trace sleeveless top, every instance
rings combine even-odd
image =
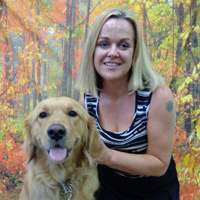
[[[136,199],[138,200],[143,199],[145,200],[154,198],[154,195],[160,193],[168,191],[172,200],[179,200],[179,184],[176,169],[175,163],[173,157],[171,156],[170,164],[165,174],[161,177],[145,176],[131,174],[114,169],[104,165],[98,165],[98,170],[100,185],[99,191],[97,193],[97,200],[102,199],[106,200],[108,196],[112,194],[122,198],[119,199],[133,200]],[[136,91],[135,112],[132,123],[126,131],[122,132],[110,132],[102,128],[99,122],[98,115],[98,99],[87,93],[84,96],[85,104],[87,113],[91,115],[95,119],[97,128],[99,132],[100,136],[102,140],[108,148],[129,153],[138,154],[145,154],[146,152],[148,143],[147,138],[147,117],[152,93],[145,91],[140,91]],[[112,198],[111,195],[108,199],[110,200],[119,198]]]
[[[99,131],[101,139],[105,143],[108,148],[129,153],[140,154],[144,154],[146,153],[147,145],[147,132],[146,128],[147,122],[147,116],[149,108],[150,101],[152,93],[145,91],[137,91],[136,94],[136,100],[135,113],[131,126],[126,131],[122,132],[110,132],[106,130],[103,129],[100,125],[98,118],[98,99],[93,97],[89,94],[85,94],[85,104],[87,113],[91,115],[95,119],[98,131]],[[134,178],[145,177],[131,174],[114,169],[113,169],[115,172],[123,176],[125,176],[130,178]]]

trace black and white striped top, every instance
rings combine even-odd
[[[84,94],[86,109],[87,113],[94,117],[96,122],[97,128],[100,134],[102,140],[106,145],[108,147],[112,149],[129,153],[140,154],[144,154],[146,153],[147,145],[147,132],[146,128],[147,122],[147,116],[149,108],[152,93],[151,93],[147,91],[137,91],[136,94],[136,102],[135,113],[132,124],[131,125],[126,131],[122,132],[110,132],[106,130],[103,129],[100,124],[98,118],[98,99],[93,97],[89,94]],[[113,169],[115,172],[123,176],[125,176],[131,178],[138,178],[147,177],[145,176],[141,176],[130,174],[114,169]]]

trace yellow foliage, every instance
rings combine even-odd
[[[187,154],[184,159],[184,164],[185,166],[188,165],[190,157],[190,154]]]
[[[197,132],[197,136],[199,139],[200,141],[200,118],[199,118],[196,125]]]

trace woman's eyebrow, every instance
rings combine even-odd
[[[97,40],[102,39],[110,39],[110,37],[107,37],[101,36],[97,38],[99,39]]]
[[[101,36],[96,40],[101,40],[106,39],[104,40],[108,40],[112,37],[107,37]],[[122,38],[118,40],[121,41],[128,41],[126,40],[130,41],[134,41],[130,38]]]

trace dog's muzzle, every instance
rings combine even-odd
[[[67,156],[68,152],[66,148],[59,145],[59,140],[61,140],[66,136],[67,132],[67,131],[63,125],[59,124],[54,124],[50,126],[47,131],[47,134],[50,139],[55,142],[55,146],[51,148],[50,148],[49,152],[49,156],[52,161],[59,162],[65,160]]]

